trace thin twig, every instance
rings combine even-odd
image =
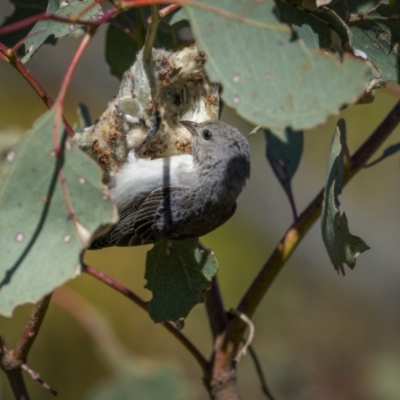
[[[262,392],[263,392],[268,400],[274,400],[274,398],[271,393],[268,387],[262,368],[261,364],[259,360],[255,351],[251,345],[249,345],[248,349],[251,357],[255,366],[257,374],[259,378],[261,385]]]
[[[15,359],[25,363],[30,350],[37,336],[51,300],[51,293],[35,304],[33,308],[27,324],[16,346],[13,351],[13,355]]]
[[[37,381],[41,386],[55,396],[57,395],[57,391],[50,387],[50,385],[45,382],[41,377],[40,374],[31,369],[30,367],[25,364],[22,364],[21,368],[29,374],[33,380]]]
[[[163,18],[181,7],[179,4],[172,4],[168,5],[159,10],[159,14],[160,18]]]
[[[60,153],[60,143],[58,133],[62,118],[62,112],[65,98],[68,87],[73,73],[76,67],[78,62],[91,40],[96,30],[91,28],[85,35],[80,44],[73,57],[61,84],[59,92],[57,98],[55,102],[55,117],[53,133],[54,147],[57,157]]]
[[[147,303],[129,289],[103,272],[100,271],[92,267],[87,265],[83,265],[83,271],[99,280],[115,290],[122,294],[141,308],[147,312]],[[182,343],[185,348],[190,352],[199,364],[201,368],[205,371],[208,364],[205,358],[189,339],[178,330],[170,323],[167,322],[161,325],[170,332],[178,341]]]
[[[314,199],[287,231],[248,289],[241,300],[237,309],[244,313],[251,318],[260,304],[263,297],[280,271],[306,234],[316,221],[320,215],[323,201],[323,188]],[[372,155],[378,150],[381,145],[391,134],[400,122],[400,100],[390,112],[383,121],[355,153],[351,158],[351,164],[350,169],[345,170],[343,181],[343,187],[360,171]],[[230,321],[225,342],[225,348],[238,348],[245,330],[246,326],[239,318],[235,318]],[[236,351],[231,350],[225,354],[226,357],[225,362],[230,364]]]
[[[156,36],[158,25],[160,21],[159,13],[157,5],[151,5],[151,23],[149,24],[145,40],[144,48],[143,53],[143,61],[146,65],[150,62],[153,48]]]
[[[53,128],[53,134],[54,150],[57,160],[61,160],[63,158],[63,154],[65,143],[61,142],[59,136],[59,128],[62,122],[62,117],[63,107],[67,89],[69,85],[71,78],[79,60],[90,42],[97,28],[88,28],[86,33],[74,55],[63,79],[55,104],[55,116]],[[77,226],[78,222],[76,220],[73,210],[72,204],[63,171],[61,168],[58,175],[60,186],[62,191],[65,204],[69,217],[74,224],[77,231],[79,231]],[[78,235],[82,242],[84,242],[80,235]]]
[[[29,320],[14,350],[8,350],[4,338],[0,337],[0,365],[6,374],[13,392],[16,400],[29,400],[29,395],[22,374],[22,369],[31,370],[25,363],[30,350],[37,336],[50,302],[51,294],[45,297],[33,307]]]
[[[181,7],[179,4],[171,4],[169,5],[168,5],[159,10],[159,15],[160,19],[164,19],[163,18]],[[147,20],[147,21],[150,25],[152,21],[152,19],[151,15]]]

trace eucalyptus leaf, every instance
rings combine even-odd
[[[37,22],[29,33],[29,35],[25,41],[25,54],[21,61],[25,64],[49,38],[61,38],[70,34],[78,29],[81,25],[73,23],[60,22],[48,19],[50,20],[41,20]],[[59,17],[68,18],[76,15],[87,9],[89,5],[94,4],[95,0],[72,0],[66,5],[61,4],[57,10],[55,8],[57,3],[53,2],[50,2],[48,11],[53,14]],[[102,8],[97,4],[96,4],[80,16],[80,20],[87,21],[95,21],[102,16]]]
[[[332,40],[331,29],[326,22],[316,17],[314,14],[299,8],[282,0],[277,0],[276,5],[279,17],[281,22],[289,24],[294,30],[298,36],[306,45],[310,50],[314,50],[322,48],[327,49],[331,49],[333,45]]]
[[[110,69],[111,74],[121,79],[125,71],[127,71],[136,59],[137,52],[141,49],[144,43],[145,33],[141,13],[139,8],[133,8],[121,13],[112,20],[107,30],[106,37],[106,44],[105,57]]]
[[[350,234],[346,215],[340,213],[339,206],[340,205],[338,197],[341,192],[344,169],[344,161],[346,149],[346,135],[344,121],[340,120],[336,129],[331,146],[327,174],[326,185],[324,191],[324,203],[322,209],[321,225],[323,241],[327,250],[332,263],[339,274],[345,275],[343,263],[346,263],[352,270],[355,266],[357,257],[370,247],[360,238]]]
[[[80,252],[88,244],[90,236],[101,223],[110,223],[114,221],[114,208],[103,192],[102,172],[96,163],[68,140],[60,130],[59,135],[62,140],[59,145],[65,144],[62,165],[58,162],[54,152],[53,129],[55,113],[53,109],[43,115],[35,124],[32,130],[24,135],[20,141],[8,154],[8,164],[0,182],[0,247],[2,251],[0,262],[0,314],[10,317],[16,306],[26,303],[33,303],[81,272],[80,261]],[[64,189],[59,183],[63,181]],[[63,169],[58,173],[61,165]]]
[[[38,14],[45,12],[48,4],[48,0],[10,0],[14,7],[14,12],[10,16],[6,17],[1,27],[8,25],[21,21]],[[17,44],[22,39],[27,36],[32,27],[28,26],[14,31],[1,36],[1,42],[5,45],[10,48]]]
[[[198,239],[188,239],[190,240],[157,243],[147,254],[145,277],[148,281],[145,287],[151,290],[153,296],[148,305],[149,313],[154,322],[176,321],[186,317],[192,308],[197,304],[205,301],[204,292],[210,288],[210,281],[217,271],[217,260],[212,252],[199,249]]]
[[[354,18],[349,24],[353,39],[353,44],[355,48],[365,53],[371,61],[375,67],[374,74],[370,78],[370,84],[371,88],[380,87],[384,87],[388,81],[393,80],[400,84],[400,72],[399,68],[400,62],[400,24],[399,20],[400,10],[400,1],[394,1],[387,4],[380,3],[377,7],[361,17]]]
[[[296,130],[314,126],[325,121],[329,115],[336,113],[343,105],[355,103],[364,90],[365,75],[370,68],[362,61],[350,56],[344,56],[342,64],[331,54],[308,50],[302,41],[294,39],[291,29],[286,25],[280,23],[275,13],[275,3],[271,0],[256,2],[249,0],[222,0],[217,3],[211,0],[201,0],[201,7],[185,6],[198,45],[207,55],[206,69],[210,79],[223,85],[222,97],[226,104],[236,109],[241,116],[252,123],[280,131],[289,125]]]
[[[265,130],[265,135],[267,144],[266,151],[266,156],[276,176],[283,188],[288,198],[292,208],[293,213],[295,220],[297,217],[297,213],[291,187],[291,181],[299,165],[303,149],[303,131],[294,131],[287,127],[282,133],[274,132],[270,130]]]

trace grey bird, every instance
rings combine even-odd
[[[219,121],[210,121],[199,123],[188,121],[179,121],[192,133],[192,155],[181,155],[151,160],[139,159],[135,158],[122,169],[111,183],[110,193],[117,206],[119,213],[119,221],[104,234],[96,238],[88,248],[97,249],[112,246],[132,246],[154,243],[167,240],[179,240],[203,236],[217,228],[231,218],[236,209],[236,201],[250,175],[250,152],[247,140],[235,127]]]

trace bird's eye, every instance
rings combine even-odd
[[[206,140],[210,140],[212,136],[211,132],[207,129],[206,129],[202,131],[202,137]]]

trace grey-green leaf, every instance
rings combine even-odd
[[[364,80],[369,67],[361,60],[345,56],[341,65],[334,55],[321,52],[309,51],[301,40],[293,40],[292,33],[289,27],[279,22],[275,13],[275,3],[270,0],[255,2],[251,0],[222,0],[217,3],[211,0],[201,0],[202,7],[185,6],[199,47],[206,52],[208,58],[206,68],[211,80],[223,84],[222,98],[229,106],[234,107],[241,116],[256,125],[264,126],[274,130],[283,130],[287,125],[296,130],[314,126],[325,121],[328,116],[337,112],[343,105],[355,102],[364,90]]]
[[[100,224],[113,222],[114,210],[112,205],[104,195],[102,181],[102,172],[96,163],[67,140],[61,177],[56,174],[56,161],[53,138],[54,110],[52,109],[41,117],[34,126],[8,154],[8,165],[0,182],[0,246],[2,253],[0,260],[0,314],[10,316],[17,305],[37,302],[40,298],[80,273],[80,252],[87,244],[90,236]],[[60,184],[60,180],[64,180],[64,190]]]
[[[146,287],[151,291],[153,296],[148,305],[150,317],[156,322],[175,321],[186,317],[190,311],[195,305],[205,301],[204,292],[210,288],[210,281],[217,271],[217,262],[213,252],[200,250],[198,246],[198,238],[189,240],[157,243],[148,253],[146,263],[146,270],[145,277],[147,281]]]
[[[274,132],[270,130],[265,130],[265,135],[267,144],[266,151],[266,156],[276,176],[288,197],[292,208],[294,219],[297,219],[297,213],[291,187],[291,181],[299,165],[303,149],[303,131],[294,131],[287,127],[282,133]]]
[[[370,87],[384,87],[389,80],[393,80],[400,84],[399,63],[400,65],[400,26],[399,18],[400,12],[400,1],[394,1],[388,4],[380,3],[375,9],[371,10],[368,14],[354,20],[349,23],[353,38],[353,44],[355,48],[364,52],[374,65],[376,69],[370,79]]]
[[[32,16],[45,12],[48,4],[48,0],[9,0],[14,6],[14,12],[9,16],[5,18],[4,23],[0,26],[4,26],[21,21]],[[15,45],[28,34],[32,27],[30,26],[25,27],[1,36],[1,42],[5,45],[10,48]]]
[[[52,20],[41,20],[36,23],[30,32],[25,42],[25,55],[21,60],[24,64],[30,59],[49,37],[60,38],[68,35],[77,30],[82,25],[70,23],[59,22]],[[93,0],[74,0],[62,6],[57,10],[55,10],[55,3],[50,3],[48,11],[60,17],[67,18],[79,14],[96,1]],[[102,10],[100,6],[96,4],[83,14],[80,18],[82,21],[96,20],[102,16]]]
[[[370,247],[360,238],[349,233],[348,222],[345,214],[340,214],[338,197],[341,191],[344,169],[344,160],[346,149],[346,135],[344,121],[340,120],[337,127],[332,141],[328,165],[326,184],[324,192],[324,202],[322,210],[321,224],[323,240],[332,263],[337,271],[345,275],[343,263],[346,263],[352,270],[355,266],[357,257]]]
[[[317,17],[312,13],[281,0],[277,0],[276,5],[280,21],[289,24],[295,31],[299,38],[303,40],[303,41],[310,50],[316,50],[322,48],[329,50],[333,46],[331,30],[327,23]]]

